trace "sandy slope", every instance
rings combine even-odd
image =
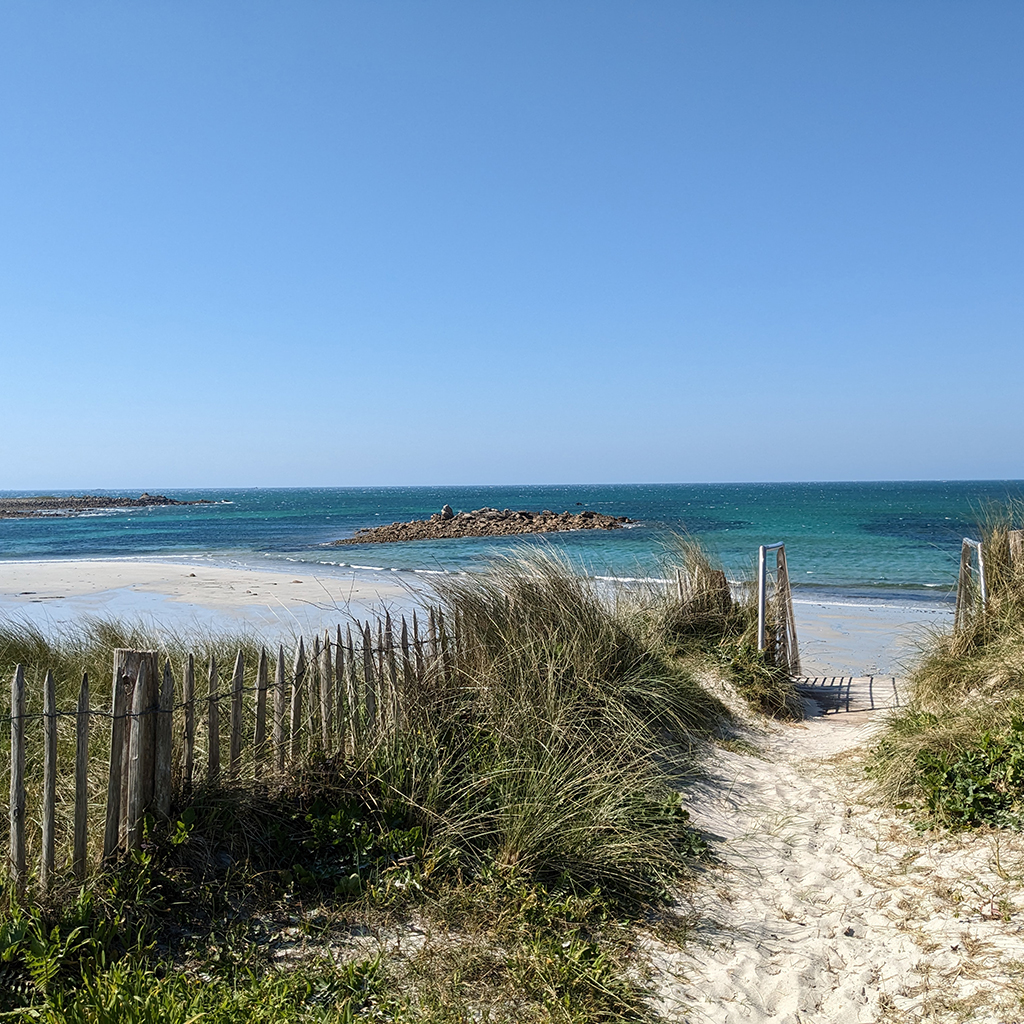
[[[899,815],[859,802],[852,752],[870,739],[879,719],[869,721],[862,715],[831,715],[798,725],[776,726],[770,734],[755,738],[762,755],[724,751],[716,758],[712,776],[690,792],[691,813],[698,826],[719,837],[720,867],[710,870],[689,908],[698,924],[683,954],[651,936],[649,940],[657,1007],[670,1020],[693,1022],[778,1022],[977,1021],[1020,1022],[1024,1017],[1024,840],[1005,834],[920,834]]]

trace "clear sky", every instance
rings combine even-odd
[[[1024,3],[1010,2],[567,1],[373,2],[57,2],[7,0],[0,8],[0,488],[971,478],[1024,478]]]

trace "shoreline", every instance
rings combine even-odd
[[[27,622],[45,630],[65,628],[84,618],[118,617],[142,622],[160,630],[248,628],[269,638],[319,631],[384,608],[406,613],[430,594],[430,576],[445,572],[348,567],[300,561],[272,567],[194,555],[0,560],[0,619]],[[794,612],[803,672],[807,675],[903,675],[915,655],[917,638],[932,629],[951,626],[954,608],[948,601],[906,598],[903,604],[891,592],[874,600],[838,599],[836,593],[794,596]]]

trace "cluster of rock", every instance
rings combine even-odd
[[[210,500],[181,501],[161,495],[153,495],[145,492],[138,498],[115,497],[91,495],[58,497],[52,496],[17,497],[0,498],[0,518],[20,518],[62,515],[72,515],[76,513],[113,508],[125,508],[161,506],[211,504]]]
[[[403,541],[555,532],[592,529],[616,529],[632,521],[626,517],[614,517],[587,510],[578,513],[545,511],[541,512],[502,510],[487,507],[468,512],[455,513],[447,503],[440,513],[435,513],[427,520],[415,520],[359,530],[353,537],[334,542],[340,544],[385,543]]]

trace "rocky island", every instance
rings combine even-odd
[[[0,519],[19,518],[72,516],[80,513],[115,508],[136,508],[158,506],[201,505],[213,503],[206,499],[183,501],[144,492],[137,498],[102,496],[95,495],[67,496],[0,497]]]
[[[440,513],[433,514],[429,519],[400,522],[359,530],[353,537],[333,542],[338,545],[391,542],[554,532],[594,529],[616,529],[633,521],[626,517],[614,517],[587,510],[574,514],[567,511],[558,514],[547,509],[541,512],[502,510],[487,507],[468,512],[455,513],[447,503]]]

